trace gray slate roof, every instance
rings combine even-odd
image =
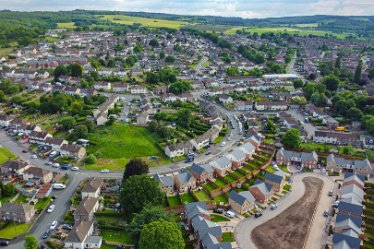
[[[272,182],[278,183],[280,184],[283,180],[284,178],[282,176],[268,172],[266,172],[264,178],[266,180],[268,180]]]
[[[172,176],[168,176],[160,175],[158,173],[154,175],[154,179],[161,184],[167,187],[171,187],[174,186],[174,178]]]
[[[193,164],[190,169],[192,172],[198,174],[196,175],[200,175],[204,173],[204,172],[209,173],[213,173],[214,171],[214,170],[211,166],[207,164],[203,165],[198,165],[200,164],[193,163]]]

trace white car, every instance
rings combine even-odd
[[[109,170],[107,169],[103,169],[99,172],[104,173],[109,173]]]
[[[54,221],[53,221],[50,227],[51,231],[52,230],[56,229],[57,225],[58,224],[56,220]]]
[[[37,159],[37,155],[33,155],[32,154],[31,159]]]
[[[79,171],[79,167],[73,167],[72,166],[71,171]]]
[[[52,167],[59,168],[60,166],[60,164],[58,163],[54,163],[53,162]]]
[[[54,208],[55,210],[55,205],[51,205],[51,207],[50,205],[47,211],[49,213],[53,212]]]

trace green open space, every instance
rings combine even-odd
[[[7,161],[9,160],[13,160],[16,159],[16,156],[10,152],[7,148],[3,147],[0,147],[0,164],[2,164]]]
[[[227,183],[222,180],[223,179],[217,178],[216,179],[214,183],[219,187],[223,187],[227,185]]]
[[[193,195],[189,193],[187,194],[181,195],[180,197],[183,204],[191,203],[195,202],[195,200],[193,196],[191,196]]]
[[[96,165],[85,165],[85,169],[101,169],[105,168],[114,170],[117,169],[123,169],[125,164],[132,158],[141,158],[147,162],[150,167],[169,163],[172,161],[165,156],[162,150],[158,147],[157,142],[159,138],[156,134],[152,133],[145,127],[132,126],[122,123],[109,126],[101,127],[96,130],[95,133],[89,134],[88,138],[93,145],[87,148],[89,153],[95,154],[98,160]],[[150,159],[151,156],[156,156],[158,159]]]
[[[187,24],[189,24],[187,22],[171,20],[148,18],[134,16],[120,15],[102,15],[98,16],[100,20],[110,21],[116,23],[123,24],[127,25],[140,24],[143,26],[153,28],[163,28],[178,29]]]
[[[202,190],[198,190],[194,192],[195,196],[197,197],[198,201],[209,201],[211,199],[209,195],[209,194]]]
[[[223,232],[222,235],[222,242],[234,242],[235,238],[234,240],[234,236],[232,232]]]
[[[25,204],[29,203],[28,202],[28,197],[22,194],[19,194],[15,200],[14,199],[14,203]]]
[[[167,197],[167,200],[170,207],[174,207],[179,206],[182,204],[180,199],[179,196],[169,196],[171,197]]]
[[[231,220],[226,217],[221,215],[215,214],[210,214],[211,219],[212,217],[211,221],[214,222],[226,222]]]
[[[64,22],[62,23],[57,23],[57,28],[62,29],[74,29],[76,27],[74,22]]]
[[[13,222],[10,222],[9,224],[2,229],[0,231],[0,238],[7,239],[13,239],[27,232],[30,226],[29,224],[13,224]]]
[[[8,48],[0,48],[0,57],[9,55],[12,51],[14,48],[15,47],[10,47]]]

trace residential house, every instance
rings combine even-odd
[[[86,197],[86,198],[82,200],[74,212],[74,222],[77,223],[84,221],[92,221],[94,217],[94,213],[99,209],[99,200],[98,198],[90,197]]]
[[[318,163],[318,156],[315,151],[311,152],[297,152],[286,150],[283,147],[277,151],[276,156],[276,160],[277,164],[284,165],[293,165],[303,167],[312,168],[316,168]]]
[[[358,135],[351,133],[340,132],[324,131],[315,131],[313,138],[313,142],[318,143],[328,144],[347,145],[360,146],[361,144],[360,140]]]
[[[235,106],[235,110],[240,111],[252,111],[253,109],[253,103],[250,101],[236,101]]]
[[[86,153],[86,149],[83,147],[78,145],[64,144],[63,144],[61,148],[60,153],[62,157],[67,157],[79,160],[85,157]]]
[[[374,137],[370,136],[364,136],[361,138],[364,148],[370,149],[374,149]],[[0,119],[0,125],[1,123],[1,117]]]
[[[264,203],[268,202],[273,194],[274,190],[271,184],[269,184],[263,181],[258,179],[254,184],[254,185],[249,188],[249,192],[255,197],[256,201],[261,202],[259,203]]]
[[[49,146],[50,146],[52,150],[57,151],[59,152],[61,148],[64,144],[68,144],[69,143],[65,140],[59,138],[47,137],[45,140],[44,145]]]
[[[246,161],[250,160],[255,153],[256,152],[256,148],[252,143],[248,142],[245,143],[237,148],[241,151],[246,155],[246,159],[245,159]]]
[[[41,181],[41,183],[47,183],[53,180],[53,175],[52,171],[46,169],[30,166],[32,167],[27,168],[23,173],[23,178],[25,181],[29,181],[33,179],[37,179]]]
[[[22,175],[25,170],[28,169],[31,165],[27,162],[19,160],[9,160],[1,165],[1,173],[4,174],[15,173],[19,175]]]
[[[373,175],[374,171],[373,173],[374,164],[372,163],[367,159],[347,159],[343,157],[336,156],[333,154],[331,154],[327,157],[326,162],[326,170],[330,172],[351,172],[363,175],[367,175],[368,176]]]
[[[361,189],[364,189],[364,186],[365,176],[354,174],[347,174],[347,172],[344,176],[343,186],[352,185],[354,184],[355,185]]]
[[[218,98],[221,103],[225,105],[226,104],[234,103],[233,102],[233,101],[232,97],[229,96],[225,94],[221,94],[217,95]]]
[[[102,237],[98,236],[93,236],[94,229],[94,225],[93,221],[83,221],[85,222],[80,222],[74,225],[73,229],[69,232],[68,236],[65,238],[64,243],[64,248],[71,249],[96,249],[101,247],[102,241]]]
[[[95,90],[99,90],[110,91],[111,89],[111,83],[109,82],[96,82],[98,83],[94,84],[94,88]]]
[[[210,162],[209,165],[211,165],[214,169],[217,175],[222,176],[222,177],[226,175],[227,171],[231,170],[232,168],[232,162],[226,157],[220,157],[222,158],[214,159],[216,160]]]
[[[268,184],[272,185],[275,192],[278,192],[282,190],[285,182],[284,181],[284,177],[283,175],[279,175],[275,173],[265,172],[264,178],[264,182]]]
[[[131,92],[131,94],[147,94],[148,91],[146,87],[145,86],[137,85],[136,86],[132,86],[130,90]]]
[[[343,201],[341,200],[338,207],[339,213],[342,213],[348,215],[357,217],[361,217],[363,213],[363,208],[362,204],[355,203],[355,201],[347,202],[343,200]]]
[[[46,139],[52,137],[52,135],[45,131],[32,131],[29,135],[28,141],[30,142],[28,143],[39,144],[45,144]]]
[[[211,143],[217,138],[218,138],[219,134],[222,129],[222,126],[220,125],[213,125],[209,130],[202,135],[199,136],[195,138],[190,141],[195,150],[197,150],[197,151],[207,146]]]
[[[228,197],[228,201],[229,205],[233,210],[242,215],[242,214],[247,213],[251,210],[255,208],[255,204],[256,198],[249,191],[239,192],[239,193],[234,190],[232,190],[229,195]]]
[[[15,203],[11,203],[10,202],[3,204],[0,208],[0,219],[3,221],[14,221],[20,223],[29,223],[35,215],[35,211],[33,206],[28,204]]]
[[[257,101],[259,102],[255,102],[255,106],[254,106],[256,110],[261,111],[284,111],[288,109],[288,103],[286,102],[277,102],[261,101]]]
[[[171,196],[175,195],[174,186],[175,186],[174,181],[174,176],[160,175],[158,173],[154,175],[154,179],[158,182],[162,192],[163,192],[167,195],[165,196]]]
[[[341,196],[340,196],[342,199],[353,198],[362,203],[364,199],[364,191],[359,187],[354,184],[350,184],[352,185],[346,185],[342,187],[341,192]]]
[[[360,249],[361,247],[361,241],[359,238],[353,237],[352,236],[340,233],[334,233],[333,236],[332,240],[333,248],[336,249]]]
[[[232,162],[232,167],[236,169],[237,168],[241,167],[246,160],[246,154],[239,149],[236,149],[225,156]]]
[[[192,142],[186,141],[188,142],[183,142],[173,145],[167,145],[165,148],[165,153],[169,158],[173,158],[189,154],[190,153],[193,151],[193,147],[191,143]]]
[[[99,198],[100,197],[101,189],[104,183],[102,179],[97,178],[93,178],[85,185],[81,191],[81,192],[82,199],[85,199],[87,197]]]
[[[174,175],[174,177],[175,185],[179,193],[179,194],[188,193],[195,189],[196,189],[196,180],[194,176],[188,172],[184,172]]]
[[[193,163],[191,167],[190,168],[191,173],[199,184],[207,182],[209,180],[213,180],[214,174],[214,169],[209,164],[201,165]]]
[[[13,119],[13,117],[6,115],[0,115],[0,127],[9,127],[10,123]]]
[[[185,206],[185,213],[184,211],[186,221],[188,225],[191,225],[192,219],[198,216],[200,216],[204,218],[205,219],[209,220],[211,219],[210,214],[207,210],[207,206],[205,202],[195,202],[193,203],[187,203]]]
[[[112,87],[113,92],[121,93],[126,92],[128,91],[129,87],[129,85],[128,84],[120,83],[115,83],[115,85],[114,83]]]

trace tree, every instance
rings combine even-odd
[[[272,120],[268,120],[266,126],[265,125],[265,130],[269,131],[271,133],[275,133],[276,131],[276,126]]]
[[[81,77],[83,72],[82,66],[76,63],[74,63],[73,65],[72,63],[70,70],[71,76],[76,77]]]
[[[71,134],[70,137],[71,140],[74,140],[83,139],[87,137],[88,130],[86,126],[84,125],[78,125],[78,127],[77,125]]]
[[[232,77],[236,76],[240,76],[240,72],[238,67],[236,66],[231,66],[226,68],[226,73],[227,75]]]
[[[68,130],[72,129],[76,124],[76,121],[74,117],[69,116],[64,118],[59,122],[60,124],[64,130]]]
[[[173,63],[177,60],[176,59],[174,56],[168,55],[167,57],[166,55],[165,62],[168,63]]]
[[[1,90],[0,91],[0,102],[6,102],[6,98],[7,99],[4,92]]]
[[[327,75],[329,76],[325,76],[322,80],[322,81],[326,86],[327,89],[331,91],[336,91],[340,83],[340,80],[334,75]]]
[[[146,82],[150,84],[157,84],[159,79],[158,78],[158,74],[151,72],[147,72],[146,75]]]
[[[320,107],[325,106],[326,106],[327,102],[327,98],[325,94],[317,92],[315,92],[311,97],[311,102],[315,105]]]
[[[24,241],[25,239],[24,245],[25,249],[37,249],[39,248],[38,243],[38,241],[36,237],[32,235],[27,235],[26,237],[25,235]]]
[[[298,89],[296,88],[302,88],[304,86],[304,82],[300,79],[297,79],[293,81],[294,88]]]
[[[346,114],[347,118],[348,118],[352,121],[360,121],[364,114],[363,113],[361,110],[355,107],[351,107],[347,112]]]
[[[127,228],[134,238],[135,242],[139,240],[139,236],[141,231],[144,226],[154,221],[161,220],[169,221],[173,222],[173,216],[169,213],[165,212],[165,210],[160,206],[145,206],[139,214],[135,214],[131,222],[128,226]]]
[[[55,79],[58,79],[60,76],[65,75],[69,72],[68,71],[67,68],[63,65],[58,65],[54,70],[53,74]]]
[[[9,184],[3,185],[2,181],[0,184],[1,196],[4,197],[13,197],[15,194],[16,196],[17,190],[13,184]]]
[[[296,149],[300,148],[301,142],[301,134],[299,130],[295,128],[290,128],[283,137],[282,142],[283,145],[287,148]]]
[[[84,163],[89,164],[94,164],[98,161],[97,160],[94,154],[91,154],[87,156],[84,158]]]
[[[166,56],[164,51],[161,51],[159,55],[160,60],[164,59],[165,57]]]
[[[89,133],[93,132],[95,128],[95,124],[94,124],[93,120],[86,120],[85,122],[85,126],[86,126]]]
[[[126,215],[130,217],[134,213],[138,213],[147,205],[162,205],[164,199],[164,195],[161,191],[158,184],[155,180],[151,178],[147,175],[136,175],[130,177],[126,180],[122,186],[120,194],[120,202],[126,213]]]
[[[149,45],[153,47],[158,47],[159,45],[159,43],[157,39],[154,38],[150,40]]]
[[[145,225],[140,234],[139,249],[184,249],[185,245],[180,228],[178,226],[175,222],[171,222],[162,220],[157,220],[159,221],[154,221],[149,224]]]
[[[177,118],[176,122],[177,126],[182,127],[188,129],[190,128],[192,121],[192,112],[188,109],[182,109],[177,112]]]
[[[124,173],[123,178],[124,180],[129,178],[130,176],[137,175],[147,174],[149,171],[149,167],[146,162],[141,159],[137,158],[133,158],[126,164]]]
[[[179,94],[187,92],[191,90],[192,88],[190,83],[185,81],[180,81],[175,83],[174,83],[170,85],[169,90],[169,92],[173,93],[178,95]]]
[[[359,59],[358,65],[357,65],[354,76],[353,81],[356,83],[360,83],[361,79],[362,69],[362,61],[363,60]]]

